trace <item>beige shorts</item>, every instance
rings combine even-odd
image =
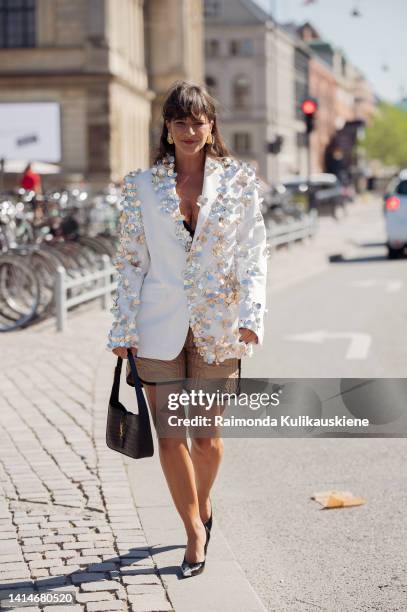
[[[186,427],[182,424],[175,427],[169,425],[169,415],[175,415],[185,417],[188,410],[188,417],[201,416],[212,417],[218,414],[223,414],[225,408],[224,397],[239,396],[240,392],[240,382],[241,360],[237,358],[230,358],[218,364],[207,364],[198,352],[195,344],[192,331],[190,327],[183,348],[176,358],[167,360],[139,357],[134,357],[139,377],[144,386],[155,385],[155,410],[151,413],[157,433],[160,438],[176,437],[185,438],[187,429],[191,437],[219,437],[222,429],[210,422],[209,425]],[[191,391],[216,394],[216,399],[210,408],[207,406],[205,396],[199,395],[200,400],[199,404],[188,404],[188,409],[180,405],[176,408],[170,406],[171,398],[178,397],[184,390],[190,393]],[[127,376],[131,373],[128,362]]]
[[[241,360],[237,358],[227,359],[218,364],[207,364],[198,352],[195,344],[192,329],[189,329],[184,345],[178,356],[170,360],[136,357],[135,361],[139,377],[144,385],[157,385],[172,382],[181,384],[185,383],[184,389],[189,390],[193,388],[201,388],[204,381],[222,379],[222,390],[229,393],[237,393],[240,380]]]

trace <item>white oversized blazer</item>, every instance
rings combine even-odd
[[[199,213],[193,240],[183,224],[184,217],[180,211],[175,178],[174,157],[168,156],[147,171],[136,170],[124,177],[123,208],[120,219],[120,245],[114,264],[118,272],[118,283],[112,310],[114,317],[106,349],[111,350],[117,346],[138,347],[137,356],[167,360],[175,358],[182,350],[190,325],[198,351],[206,363],[219,363],[230,357],[252,356],[253,344],[240,341],[239,327],[249,328],[257,334],[258,344],[263,342],[266,295],[267,253],[265,224],[260,209],[259,184],[254,170],[248,163],[230,158],[216,159],[206,156],[202,196],[198,197]]]

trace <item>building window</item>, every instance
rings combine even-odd
[[[230,40],[230,54],[233,56],[252,56],[254,53],[254,44],[252,39],[242,39],[238,40]]]
[[[252,145],[251,134],[241,132],[243,133],[235,133],[233,136],[233,147],[235,152],[239,154],[250,154],[252,151]]]
[[[205,79],[206,87],[210,95],[216,98],[218,94],[218,85],[217,80],[213,77],[208,75]]]
[[[233,99],[235,108],[239,110],[245,110],[249,108],[250,102],[250,84],[249,79],[244,75],[236,77],[233,83]]]
[[[10,48],[31,47],[35,47],[35,0],[0,0],[0,48]]]
[[[207,17],[211,18],[215,17],[219,17],[220,13],[221,0],[204,0],[204,16]]]
[[[215,39],[208,39],[206,40],[205,41],[205,55],[210,58],[219,56],[220,45],[219,44],[219,40]]]

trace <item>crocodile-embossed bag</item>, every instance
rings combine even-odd
[[[142,384],[138,376],[134,358],[132,352],[128,349],[128,360],[130,364],[131,371],[137,397],[138,410],[138,414],[128,411],[119,401],[120,378],[122,367],[123,358],[118,357],[114,375],[114,379],[109,402],[106,432],[106,442],[108,447],[114,450],[136,459],[146,457],[151,457],[154,453],[154,447],[147,404],[142,389]]]

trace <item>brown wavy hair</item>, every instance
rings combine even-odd
[[[213,143],[204,145],[205,152],[212,157],[218,158],[227,157],[232,157],[232,155],[224,142],[217,123],[217,103],[213,97],[201,86],[187,81],[176,81],[167,93],[162,109],[163,126],[157,151],[155,156],[154,163],[161,161],[167,154],[175,156],[175,145],[167,142],[168,129],[166,125],[166,120],[179,119],[190,117],[197,119],[203,114],[207,117],[209,121],[213,121],[212,132]]]

